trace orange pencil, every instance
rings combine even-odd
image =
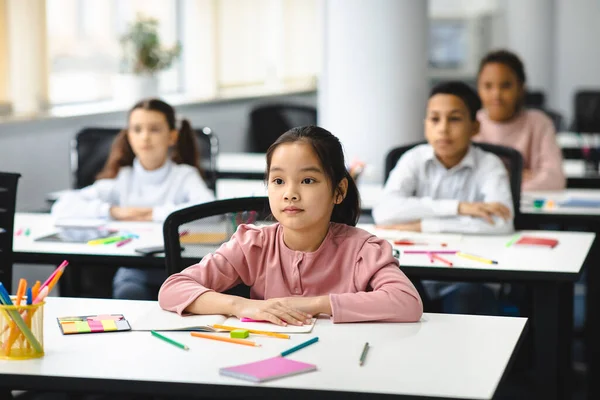
[[[220,341],[238,344],[256,347],[260,347],[261,345],[249,340],[242,339],[238,339],[214,335],[198,332],[191,332],[191,335],[195,337],[210,339]]]
[[[259,330],[244,328],[227,326],[223,325],[215,324],[214,323],[213,328],[220,329],[228,331],[232,331],[238,329],[242,329],[246,330],[250,333],[254,334],[263,335],[279,338],[285,339],[289,339],[290,335],[286,334],[271,332]]]
[[[10,332],[8,340],[4,344],[4,353],[10,356],[11,348],[20,335],[21,331],[17,327],[14,321],[11,321],[10,326]],[[15,304],[16,306],[20,306],[23,297],[26,291],[27,283],[25,279],[21,278],[18,286]]]

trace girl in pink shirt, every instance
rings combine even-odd
[[[222,314],[268,321],[280,325],[308,323],[311,317],[321,313],[332,316],[334,322],[382,321],[417,322],[422,314],[422,302],[416,289],[399,268],[398,262],[392,255],[392,247],[388,242],[355,227],[360,210],[358,189],[346,170],[342,148],[338,139],[326,130],[312,125],[293,129],[284,133],[267,151],[268,196],[271,212],[278,223],[265,227],[241,225],[231,239],[215,252],[204,257],[201,262],[169,277],[159,291],[159,302],[162,308],[179,313]],[[251,286],[251,299],[218,293],[240,284]]]
[[[481,61],[478,76],[478,91],[484,107],[477,115],[480,125],[480,132],[473,140],[512,147],[519,151],[524,159],[524,167],[522,183],[522,190],[557,190],[565,188],[566,180],[562,168],[562,153],[556,141],[556,133],[552,121],[542,111],[523,109],[526,76],[522,62],[514,53],[502,50],[487,54]]]

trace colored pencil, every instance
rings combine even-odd
[[[285,339],[289,339],[290,335],[286,334],[271,332],[252,329],[235,327],[228,326],[216,324],[214,324],[212,328],[225,330],[227,331],[231,331],[237,329],[243,329],[248,331],[249,333],[269,336],[279,338]]]
[[[121,247],[125,245],[133,240],[133,238],[129,237],[131,238],[128,238],[117,243],[116,246],[117,247]]]
[[[459,252],[455,250],[404,250],[403,253],[406,254],[427,254],[431,253],[440,254],[455,254]]]
[[[318,341],[320,339],[317,337],[315,337],[311,339],[302,343],[287,350],[282,352],[281,355],[283,357],[295,352],[314,343]]]
[[[370,343],[366,342],[363,348],[359,361],[359,366],[361,366],[364,364],[369,348],[369,344]]]
[[[208,339],[244,345],[256,347],[260,347],[261,345],[249,340],[232,338],[220,336],[198,332],[191,332],[191,335],[195,337]]]
[[[505,246],[508,247],[510,247],[512,245],[519,239],[520,235],[521,234],[516,234],[507,242]]]
[[[43,352],[42,346],[25,323],[18,311],[12,310],[7,310],[8,314],[28,340],[36,351],[36,352],[41,353]],[[0,283],[0,299],[4,305],[13,306],[12,299],[11,301],[10,296],[1,282]],[[11,349],[7,349],[5,354],[9,355]]]
[[[446,259],[441,257],[434,253],[432,253],[431,256],[434,260],[437,260],[451,267],[453,266],[453,263]]]
[[[489,264],[498,264],[498,262],[493,260],[482,257],[475,255],[459,252],[457,252],[456,255],[457,256],[465,258],[484,263]]]
[[[186,345],[176,341],[172,339],[162,335],[152,329],[151,334],[154,336],[166,342],[171,344],[184,350],[189,350],[189,347]]]

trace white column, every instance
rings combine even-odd
[[[553,70],[555,61],[554,56],[555,7],[554,0],[506,0],[507,43],[509,49],[517,53],[524,63],[527,76],[527,87],[532,90],[540,90],[545,92],[547,102],[553,94]]]
[[[319,125],[329,130],[343,142],[348,163],[357,157],[369,165],[361,180],[379,182],[383,180],[384,159],[388,151],[394,147],[423,139],[423,125],[428,87],[427,74],[428,27],[428,2],[419,0],[325,0],[324,5],[324,64],[322,74],[319,80],[318,99]]]
[[[12,103],[13,112],[17,114],[37,112],[46,107],[48,98],[47,94],[48,64],[47,58],[45,0],[8,0],[7,9],[8,21],[10,96]]]

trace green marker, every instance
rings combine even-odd
[[[24,236],[29,236],[31,232],[29,228],[27,228],[24,233],[26,235]]]
[[[151,334],[154,336],[166,342],[171,344],[184,350],[189,350],[188,346],[178,342],[165,336],[164,336],[153,330],[152,329]]]
[[[512,245],[519,239],[520,235],[521,234],[517,234],[513,236],[506,245],[506,247],[510,247]]]

